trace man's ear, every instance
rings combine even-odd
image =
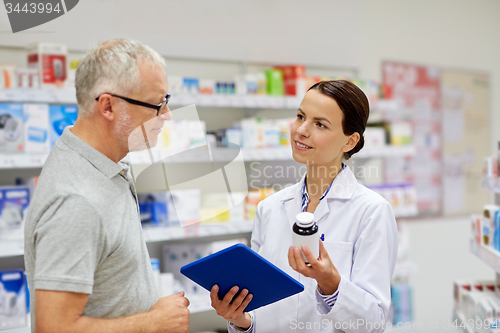
[[[97,102],[97,112],[107,120],[112,122],[116,116],[116,114],[115,110],[116,110],[118,106],[116,100],[111,95],[107,94],[102,94]]]
[[[360,136],[358,132],[356,132],[349,136],[347,143],[342,147],[342,150],[344,153],[349,151],[353,149],[356,146],[360,139]]]

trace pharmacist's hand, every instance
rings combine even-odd
[[[311,265],[306,264],[302,256],[300,249],[296,246],[290,246],[288,254],[289,265],[296,271],[307,277],[314,278],[325,295],[332,295],[338,288],[341,277],[338,271],[332,262],[320,238],[319,241],[320,254],[317,260],[307,247],[308,246],[302,245],[302,251]]]
[[[228,291],[221,301],[218,296],[219,287],[215,284],[211,290],[210,296],[211,298],[211,306],[216,310],[217,314],[221,316],[235,325],[244,329],[247,329],[251,326],[252,322],[251,318],[248,312],[244,312],[244,310],[252,299],[253,295],[249,293],[247,289],[243,289],[239,295],[233,300],[239,289],[236,285]]]
[[[189,333],[189,311],[187,308],[189,304],[189,300],[184,297],[184,293],[182,290],[181,292],[168,296],[160,298],[150,309],[148,312],[151,316],[153,329],[153,332],[170,333],[170,332],[181,333]]]

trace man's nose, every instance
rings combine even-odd
[[[167,121],[172,119],[172,115],[171,111],[168,106],[169,105],[165,105],[164,109],[162,109],[160,114],[159,116],[163,121]]]

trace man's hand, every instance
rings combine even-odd
[[[164,333],[189,333],[189,311],[187,308],[189,304],[189,300],[184,297],[184,293],[182,290],[181,292],[168,296],[160,298],[151,308],[148,313],[151,315],[154,329],[153,332]]]
[[[235,325],[244,329],[248,329],[252,323],[249,313],[243,311],[252,299],[252,294],[249,294],[247,289],[243,289],[239,295],[233,300],[234,297],[239,289],[236,285],[227,292],[222,301],[219,299],[218,294],[219,289],[217,285],[213,285],[210,295],[212,301],[211,306],[216,310],[217,314],[221,316]]]
[[[320,250],[320,255],[317,260],[308,248],[304,244],[301,248],[310,265],[307,265],[303,259],[300,249],[296,246],[290,246],[288,254],[289,265],[296,271],[307,277],[314,278],[325,295],[332,295],[338,288],[341,278],[340,274],[332,262],[320,238],[319,240]]]

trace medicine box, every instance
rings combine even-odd
[[[169,226],[169,221],[168,210],[166,192],[153,192],[155,193],[138,194],[141,223],[146,224],[152,224],[158,226]]]
[[[16,229],[22,229],[22,223],[29,204],[30,199],[29,188],[26,186],[13,186],[11,187],[0,187],[0,236],[3,240],[6,236],[5,233]]]
[[[66,45],[61,44],[41,43],[27,44],[28,63],[28,67],[38,69],[40,80],[40,88],[64,88],[66,83],[68,70],[67,67],[67,49]]]
[[[23,270],[11,270],[7,271],[0,271],[0,330],[26,326],[26,315],[27,311],[26,300],[26,290],[24,274]]]
[[[51,147],[49,135],[49,108],[48,104],[24,104],[23,107],[24,133],[24,150],[28,153],[48,153]]]
[[[50,146],[52,147],[62,134],[65,127],[73,125],[76,121],[77,118],[78,108],[76,105],[49,105],[49,118],[50,130],[49,128]]]
[[[19,103],[0,103],[0,153],[16,152],[20,152],[24,151],[24,137],[23,114],[23,106]]]

